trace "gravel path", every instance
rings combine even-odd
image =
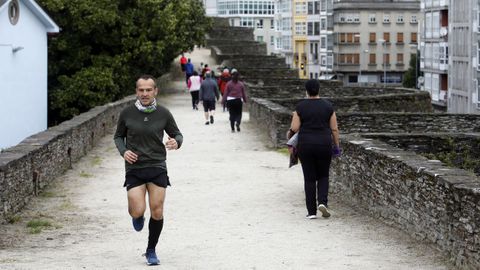
[[[339,202],[336,198],[331,199],[332,218],[326,219],[306,220],[301,169],[298,165],[288,170],[288,159],[286,155],[265,146],[265,139],[249,122],[249,114],[245,113],[241,133],[231,133],[228,124],[228,114],[218,110],[214,125],[204,126],[203,112],[191,110],[189,95],[179,90],[174,94],[159,99],[170,109],[184,135],[184,144],[180,150],[168,153],[169,176],[173,186],[168,188],[165,210],[165,224],[157,250],[161,262],[160,269],[399,269],[450,269],[439,252],[406,236],[402,233]],[[40,196],[33,199],[14,224],[0,225],[0,269],[142,269],[146,267],[142,254],[145,249],[148,231],[134,232],[127,211],[126,191],[122,188],[124,172],[123,162],[109,135],[92,151]],[[48,220],[51,224],[38,234],[30,234],[25,224],[32,219]],[[198,50],[191,55],[197,63],[208,58],[208,50]],[[180,80],[173,85],[178,89],[184,87]]]

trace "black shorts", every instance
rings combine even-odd
[[[146,184],[150,182],[160,187],[167,188],[165,187],[170,186],[169,178],[165,169],[160,168],[156,167],[151,167],[147,168],[133,169],[126,173],[125,178],[124,187],[126,187],[127,191],[135,187]]]
[[[216,101],[214,100],[203,100],[204,113],[205,112],[206,112],[210,111],[215,110]]]

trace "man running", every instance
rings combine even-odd
[[[158,91],[154,77],[147,75],[143,75],[136,81],[136,102],[123,110],[120,114],[114,139],[115,144],[121,155],[125,160],[125,168],[126,172],[124,186],[127,190],[128,210],[132,218],[133,226],[136,231],[141,231],[144,225],[146,205],[145,197],[148,192],[150,214],[148,243],[145,255],[149,265],[156,265],[160,263],[155,250],[163,225],[163,210],[166,191],[166,187],[170,184],[166,164],[166,150],[176,150],[182,145],[183,138],[170,111],[164,107],[156,103],[156,97]],[[164,132],[168,134],[168,139],[163,143]]]

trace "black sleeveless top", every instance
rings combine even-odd
[[[304,99],[297,105],[296,110],[301,122],[298,138],[298,144],[318,144],[328,146],[332,146],[332,132],[330,128],[330,119],[334,111],[333,106],[330,102],[322,99]]]

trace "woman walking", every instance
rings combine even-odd
[[[235,126],[238,133],[240,131],[240,127],[242,115],[243,103],[247,103],[247,99],[245,91],[245,86],[239,79],[239,74],[236,69],[232,69],[231,73],[232,79],[227,83],[225,91],[222,98],[222,106],[226,103],[229,111],[229,117],[231,129],[231,132],[235,132]]]
[[[329,171],[332,155],[336,157],[340,155],[339,138],[336,115],[331,103],[319,97],[319,91],[320,85],[318,80],[308,80],[305,85],[307,94],[307,98],[299,102],[293,115],[289,132],[290,136],[298,131],[298,142],[297,149],[304,176],[304,186],[307,212],[308,210],[307,219],[316,219],[317,208],[322,213],[322,217],[326,218],[330,216],[328,209]]]
[[[193,75],[188,79],[188,83],[187,83],[192,99],[192,106],[193,110],[198,110],[199,96],[199,91],[201,86],[202,80],[197,71],[193,71]]]

